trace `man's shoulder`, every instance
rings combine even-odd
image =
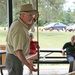
[[[13,21],[11,25],[15,25],[19,24],[19,23],[18,19],[17,19]]]
[[[17,19],[13,21],[11,25],[12,28],[15,28],[13,27],[17,28],[21,28],[22,25],[21,24],[18,20],[19,19]]]
[[[67,42],[64,44],[71,44],[71,42]]]
[[[71,44],[71,42],[67,42],[63,45],[66,46],[67,46]]]

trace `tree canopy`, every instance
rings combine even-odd
[[[38,0],[38,9],[40,16],[38,22],[40,27],[41,26],[42,26],[47,23],[56,22],[62,22],[66,24],[73,23],[75,23],[75,19],[74,21],[75,17],[75,8],[72,12],[71,10],[70,7],[67,11],[63,10],[63,6],[66,2],[66,0]],[[20,6],[23,4],[32,3],[34,8],[36,9],[36,0],[12,0],[13,9],[12,7],[13,13],[13,19],[16,19],[18,15],[16,15],[16,11],[17,13],[20,9]],[[7,25],[7,18],[8,20],[7,13],[7,0],[0,0],[0,25],[5,26]]]

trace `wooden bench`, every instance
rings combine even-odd
[[[68,64],[68,61],[64,60],[65,61],[52,61],[48,60],[44,61],[43,60],[39,60],[39,65],[40,64]],[[37,61],[34,61],[35,64],[38,63]]]
[[[62,53],[62,50],[60,49],[39,49],[40,55],[39,60],[39,64],[48,64],[46,63],[51,64],[68,64],[68,62],[66,58],[66,55],[65,57],[63,56],[56,56],[54,55],[53,57],[51,54],[56,53]],[[48,53],[43,56],[43,54],[41,57],[41,53]],[[34,63],[37,63],[35,60]],[[50,55],[52,56],[48,56]],[[61,60],[58,60],[59,59]]]
[[[0,69],[1,75],[3,75],[3,70],[2,72],[3,68],[7,67],[6,66],[5,63],[6,55],[6,51],[5,50],[6,46],[4,45],[0,45]]]
[[[0,68],[1,75],[3,75],[3,70],[2,69],[6,67],[6,66],[2,64],[1,63]]]
[[[3,75],[3,73],[2,69],[6,67],[5,64],[2,64],[2,59],[3,61],[2,56],[2,54],[6,54],[6,51],[4,50],[0,50],[0,69],[1,75]]]
[[[51,55],[52,53],[62,53],[62,50],[61,49],[41,49],[39,50],[40,54],[42,51],[43,53],[47,53],[46,55],[43,56],[40,55],[39,59],[37,61],[34,61],[34,63],[39,63],[39,64],[69,64],[66,58],[66,56],[64,57],[63,56],[48,56]],[[75,68],[74,68],[75,67],[75,61],[70,63],[70,65],[69,65],[69,72],[75,71]],[[59,61],[58,59],[60,59]],[[48,53],[47,52],[48,52]]]
[[[34,64],[69,64],[66,58],[66,56],[62,56],[61,52],[62,53],[62,50],[61,49],[41,49],[39,50],[40,56],[39,56],[39,59],[37,61],[34,61]],[[52,53],[60,54],[60,55],[57,55],[57,56]],[[69,65],[69,71],[70,71],[70,65]],[[39,66],[37,65],[37,66]],[[43,53],[43,54],[42,53]],[[61,55],[61,56],[60,55]]]

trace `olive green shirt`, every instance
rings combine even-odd
[[[18,19],[14,21],[11,25],[10,30],[9,28],[8,34],[6,40],[7,44],[6,49],[8,54],[12,54],[16,55],[15,52],[16,51],[20,49],[21,50],[22,50],[25,56],[28,55],[30,46],[29,34],[28,31],[28,26],[23,23],[23,22],[19,17]]]

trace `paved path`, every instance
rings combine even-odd
[[[39,72],[40,74],[38,75],[63,75],[67,73],[68,73],[69,65],[67,64],[63,65],[65,64],[59,65],[50,65],[44,64],[46,65],[40,65],[40,69]],[[29,71],[27,67],[25,65],[24,68],[24,74],[22,75],[29,75]],[[4,75],[8,75],[7,72],[7,70],[3,70]],[[37,75],[37,73],[35,72],[33,72],[33,75]]]

